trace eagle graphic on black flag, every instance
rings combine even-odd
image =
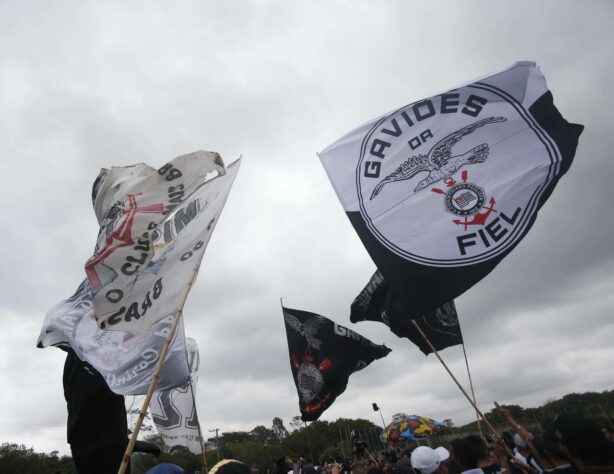
[[[337,324],[330,320],[314,313],[282,307],[287,335],[291,369],[299,399],[299,405],[303,421],[315,421],[345,390],[351,374],[366,367],[374,360],[382,358],[390,352],[389,348],[374,343],[353,331]]]
[[[400,318],[397,309],[404,304],[400,299],[394,295],[381,272],[377,270],[363,289],[355,299],[351,306],[350,320],[354,323],[366,320],[382,322],[387,325],[394,334],[400,337],[406,337],[412,342],[426,355],[433,352],[413,324],[409,315]],[[451,346],[463,343],[460,326],[454,303],[450,301],[430,312],[415,319],[438,352],[439,351]]]

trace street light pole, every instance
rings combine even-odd
[[[378,403],[372,403],[372,407],[374,411],[378,411],[380,414],[380,416],[382,421],[383,431],[382,438],[382,442],[385,446],[385,443],[383,437],[384,432],[385,434],[386,427],[382,412],[381,411],[381,410],[377,404]]]

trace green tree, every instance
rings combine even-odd
[[[449,419],[446,419],[442,420],[443,425],[448,429],[450,429],[454,428],[454,424],[452,420],[452,419],[447,418]]]
[[[250,433],[241,431],[235,432],[224,432],[219,435],[220,443],[222,445],[229,443],[238,443],[250,441],[252,440]],[[209,441],[215,441],[215,438],[210,438]]]
[[[274,431],[274,430],[267,428],[262,425],[257,426],[249,433],[253,440],[263,444],[268,445],[277,441],[278,439]]]
[[[272,421],[272,429],[278,441],[284,440],[283,439],[290,434],[288,431],[285,427],[281,418],[277,417],[275,417]]]
[[[304,423],[301,419],[301,415],[296,415],[291,418],[290,425],[294,431],[299,430],[303,427],[304,427]]]
[[[70,474],[77,473],[71,458],[67,456],[58,457],[58,452],[54,451],[50,455],[34,452],[33,448],[27,448],[23,445],[12,443],[4,443],[0,445],[0,472],[5,473],[42,474],[46,474],[50,472],[59,472],[63,474]]]

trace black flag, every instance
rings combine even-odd
[[[303,421],[314,421],[345,391],[349,377],[352,373],[362,369],[373,361],[387,355],[391,350],[383,345],[377,345],[353,331],[337,324],[322,316],[309,312],[286,308],[282,308],[284,316],[290,359],[291,368],[299,399],[299,405]]]
[[[388,311],[390,307],[398,307],[399,303],[395,298],[381,272],[377,270],[365,287],[355,299],[351,306],[351,312],[350,321],[355,322],[367,320],[381,322],[389,326],[392,332],[400,337],[406,337],[415,344],[427,356],[432,351],[424,339],[419,333],[413,324],[409,316],[398,317],[403,308],[399,308],[395,311]],[[417,323],[436,349],[439,351],[448,347],[463,343],[459,322],[454,303],[450,301],[435,310],[416,318]]]
[[[406,105],[356,128],[321,152],[319,157],[352,224],[377,267],[385,277],[399,305],[387,308],[389,313],[400,309],[399,317],[420,317],[453,300],[490,273],[500,261],[518,245],[533,225],[538,213],[572,163],[583,125],[568,123],[556,108],[544,77],[534,62],[517,62],[506,69],[435,96]]]

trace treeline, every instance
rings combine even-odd
[[[383,428],[367,420],[339,419],[333,422],[317,421],[305,426],[297,416],[290,421],[291,431],[287,430],[280,418],[274,418],[270,428],[260,425],[249,431],[221,432],[218,438],[208,438],[206,445],[206,458],[209,468],[219,459],[230,458],[241,460],[249,465],[257,464],[261,474],[274,471],[274,462],[288,454],[297,461],[300,456],[313,463],[320,463],[326,460],[341,460],[351,457],[352,449],[351,433],[355,432],[358,438],[365,443],[369,450],[374,451],[384,448],[379,439]],[[594,392],[568,394],[559,399],[549,401],[537,408],[524,408],[517,405],[508,406],[514,418],[525,426],[537,427],[539,423],[564,412],[578,413],[592,418],[600,425],[610,425],[614,417],[614,391],[605,391],[600,393]],[[35,474],[71,474],[76,472],[70,456],[59,456],[57,451],[47,454],[36,453],[32,448],[4,442],[0,447],[0,473],[8,472]],[[201,471],[201,457],[190,453],[186,448],[178,446],[170,449],[164,447],[159,437],[153,434],[145,439],[158,445],[165,451],[158,461],[177,464],[190,473]],[[449,438],[477,432],[476,421],[456,428],[451,420],[444,420],[448,428],[439,441]],[[142,474],[155,464],[152,455],[133,455],[132,474]],[[494,410],[485,413],[490,422],[500,429],[505,427]],[[436,414],[423,413],[428,416]]]
[[[208,439],[206,445],[206,459],[209,467],[213,466],[219,459],[230,458],[240,460],[248,465],[257,464],[261,474],[266,474],[267,469],[274,473],[275,462],[287,454],[297,461],[301,457],[316,463],[326,460],[334,460],[351,459],[352,453],[351,433],[355,432],[356,436],[365,443],[369,450],[383,449],[380,438],[383,428],[367,420],[339,419],[333,422],[323,421],[312,422],[306,426],[295,417],[290,424],[295,430],[291,432],[284,428],[282,420],[276,417],[271,428],[259,426],[248,432],[230,432],[220,433],[219,437]],[[160,462],[171,462],[181,466],[189,473],[202,469],[200,457],[192,454],[182,447],[176,447],[161,455]],[[145,439],[162,447],[158,436],[154,435]],[[135,467],[141,472],[141,460],[135,460]],[[144,462],[142,468],[148,467]]]
[[[383,428],[365,420],[339,419],[333,422],[320,421],[304,426],[298,417],[294,417],[290,423],[294,431],[288,432],[279,418],[274,419],[272,428],[259,426],[248,432],[230,432],[221,434],[216,445],[216,438],[210,438],[206,444],[208,465],[212,466],[217,460],[217,450],[219,446],[220,458],[231,458],[238,459],[248,464],[256,463],[263,474],[270,468],[272,473],[274,462],[287,454],[295,459],[301,456],[314,463],[320,463],[325,460],[338,460],[350,457],[352,448],[350,433],[354,430],[359,438],[365,442],[369,450],[375,451],[384,448],[379,439]],[[614,417],[614,391],[588,392],[580,394],[572,393],[559,399],[551,400],[536,408],[526,408],[516,405],[507,405],[516,420],[526,426],[534,428],[537,433],[539,423],[552,418],[561,412],[571,412],[586,415],[601,425],[611,424]],[[435,443],[446,444],[452,438],[478,432],[477,421],[456,428],[450,419],[443,421],[447,428]],[[198,470],[201,463],[198,456],[190,455],[184,448],[178,448],[181,452],[182,460],[175,459],[172,454],[163,455],[166,462],[173,462],[187,469],[188,465],[194,470]],[[507,429],[493,409],[484,413],[491,423],[501,431]],[[156,441],[154,436],[149,440]]]
[[[77,474],[71,456],[58,456],[58,452],[54,450],[51,454],[37,453],[31,448],[26,448],[26,446],[12,443],[2,443],[0,446],[0,473],[41,474],[55,473],[63,474]]]
[[[614,421],[614,390],[599,392],[574,393],[568,394],[559,399],[553,399],[536,408],[526,408],[516,405],[506,405],[515,419],[523,425],[537,428],[543,421],[551,420],[557,415],[565,412],[581,414],[593,419],[599,425],[612,425]],[[504,429],[503,423],[498,416],[494,408],[484,413],[488,420],[497,428]],[[477,432],[477,420],[460,427],[454,428],[454,433]]]

